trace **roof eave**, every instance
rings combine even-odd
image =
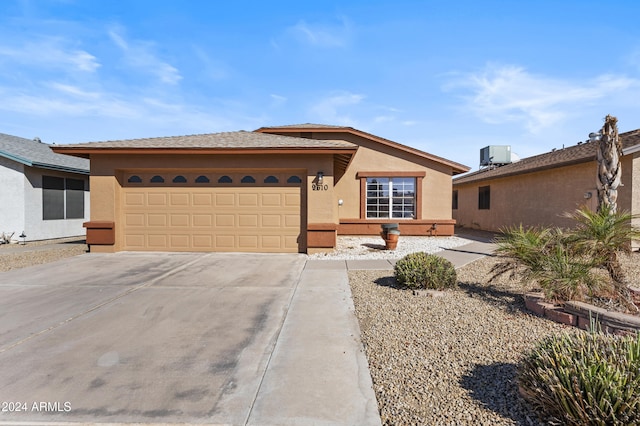
[[[32,167],[51,170],[67,172],[86,175],[90,175],[90,170],[71,167],[43,163],[39,163],[33,162]]]
[[[26,158],[22,157],[0,150],[0,156],[17,162],[28,166],[32,166],[32,162]]]
[[[62,154],[88,158],[92,155],[105,155],[116,154],[121,155],[142,154],[146,155],[151,154],[159,155],[166,154],[214,154],[218,155],[225,154],[241,154],[245,155],[252,154],[335,154],[336,152],[352,154],[356,152],[357,148],[353,147],[332,147],[310,148],[306,147],[268,148],[121,148],[113,147],[93,148],[71,147],[52,147],[54,152]]]
[[[638,145],[631,146],[627,148],[623,149],[623,155],[634,154],[632,153],[640,152],[640,144],[636,144]]]
[[[470,171],[470,167],[425,152],[372,134],[358,130],[352,127],[261,127],[254,132],[267,133],[278,132],[297,133],[301,132],[334,133],[337,131],[343,131],[378,142],[378,143],[416,155],[420,157],[446,165],[452,168],[452,176]]]

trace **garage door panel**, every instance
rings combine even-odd
[[[145,202],[145,193],[143,192],[130,192],[125,194],[124,201],[126,206],[144,206]]]
[[[299,229],[300,227],[300,216],[298,215],[285,215],[284,217],[285,227],[288,228],[292,228]]]
[[[234,184],[218,184],[216,176],[210,179],[210,184],[190,187],[183,184],[177,185],[165,176],[165,183],[146,187],[123,186],[122,206],[124,250],[195,251],[211,251],[298,252],[300,242],[301,188],[285,184],[286,178],[272,185],[262,185],[263,177],[256,175],[256,184],[239,184],[239,174],[230,174]],[[188,182],[194,180],[185,173]]]
[[[193,196],[193,206],[209,207],[213,205],[213,194],[205,193],[194,193]]]
[[[148,226],[153,227],[166,227],[167,225],[167,214],[162,214],[150,213],[146,215],[147,219],[147,222]]]
[[[237,217],[233,214],[216,214],[215,217],[215,223],[216,227],[223,227],[230,228],[235,227],[235,217]]]
[[[147,196],[147,205],[150,206],[166,206],[167,204],[167,194],[165,193],[148,193]]]
[[[233,235],[215,235],[215,247],[219,249],[226,250],[232,250],[237,246],[235,241],[236,237]]]
[[[286,193],[285,195],[284,206],[289,207],[293,207],[300,206],[301,204],[301,198],[299,193]]]
[[[277,249],[281,247],[282,245],[282,237],[279,235],[275,235],[271,236],[262,236],[261,239],[261,248],[266,249]]]
[[[238,196],[238,206],[241,207],[257,207],[258,205],[259,194],[255,193],[239,193]]]
[[[261,226],[263,227],[267,227],[280,228],[282,224],[282,219],[281,215],[275,214],[265,214],[261,215]]]
[[[259,247],[258,242],[258,236],[254,235],[239,235],[238,238],[238,248],[243,249],[256,249],[256,251]]]
[[[215,194],[215,206],[218,207],[234,207],[235,205],[235,194],[231,193],[217,193],[219,194]]]
[[[127,248],[132,249],[144,249],[146,246],[145,241],[146,239],[144,234],[127,234],[125,237],[125,244]]]
[[[151,234],[152,235],[147,235],[147,243],[149,248],[156,249],[160,249],[169,248],[168,243],[167,236],[165,235]]]
[[[170,235],[171,248],[178,249],[186,249],[191,247],[191,240],[189,236],[187,235]]]
[[[190,204],[190,194],[188,193],[171,193],[170,196],[170,205],[173,206],[189,206]]]
[[[268,194],[262,194],[261,198],[261,202],[262,206],[269,207],[275,206],[277,207],[281,207],[282,205],[282,195],[278,193],[272,193]]]
[[[258,226],[258,214],[239,214],[238,217],[238,226],[241,228],[248,228],[246,227],[254,228]]]
[[[193,225],[196,227],[211,227],[211,226],[213,222],[213,218],[211,214],[193,214],[192,218],[193,220]]]
[[[299,243],[299,236],[297,235],[284,235],[283,237],[285,250],[286,249],[297,250]]]
[[[171,214],[171,222],[170,222],[172,227],[189,227],[190,225],[190,214],[186,213],[188,214]]]
[[[129,213],[124,215],[125,225],[126,226],[144,226],[145,224],[145,215],[142,213]]]
[[[196,248],[204,248],[209,249],[213,248],[213,236],[209,234],[197,234],[193,236],[193,246]]]

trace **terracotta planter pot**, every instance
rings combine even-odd
[[[399,232],[392,232],[394,231],[386,233],[386,237],[387,238],[383,237],[385,241],[385,246],[387,250],[394,250],[396,249],[399,237]]]

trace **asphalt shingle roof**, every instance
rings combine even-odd
[[[461,184],[526,173],[595,160],[598,142],[586,142],[581,144],[530,157],[525,158],[517,162],[491,169],[485,169],[466,174],[453,179],[453,184]],[[640,144],[640,129],[628,132],[619,135],[623,149],[626,149]]]
[[[356,148],[355,144],[341,140],[318,140],[243,131],[206,134],[136,139],[83,143],[66,145],[57,147],[64,148],[98,148],[113,149],[117,148],[136,149],[160,148],[169,149],[262,149],[285,149],[290,148],[297,149]]]
[[[37,141],[0,133],[0,155],[11,160],[33,167],[75,172],[85,174],[89,174],[89,160],[53,152],[50,145]]]

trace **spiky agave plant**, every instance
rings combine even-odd
[[[545,420],[550,420],[551,424],[576,425],[640,425],[640,335],[621,337],[596,333],[576,332],[572,334],[562,334],[549,337],[540,342],[524,359],[519,366],[517,381],[521,394]]]

